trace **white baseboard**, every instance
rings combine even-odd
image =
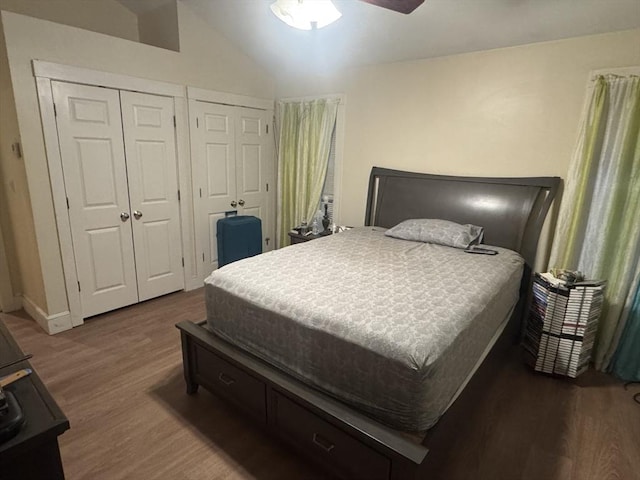
[[[22,298],[22,305],[25,311],[50,335],[56,334],[73,328],[70,312],[67,311],[51,315],[47,314],[30,299],[23,295]]]

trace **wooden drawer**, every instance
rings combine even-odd
[[[364,445],[344,431],[339,429],[285,396],[273,390],[275,421],[277,432],[296,447],[311,454],[316,459],[325,462],[325,466],[346,477],[371,480],[388,480],[390,473],[390,461],[387,457]]]
[[[266,388],[263,382],[248,374],[244,370],[233,365],[220,357],[197,345],[195,352],[195,372],[197,381],[215,393],[227,399],[248,412],[261,422],[266,424]]]

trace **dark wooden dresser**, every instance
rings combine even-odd
[[[34,480],[41,479],[52,480],[65,479],[58,444],[58,436],[69,429],[69,422],[34,370],[33,373],[5,387],[6,391],[12,392],[21,406],[26,420],[19,433],[14,437],[0,444],[0,480]],[[0,367],[23,357],[23,353],[2,321],[0,319]],[[0,368],[0,378],[24,368],[32,368],[28,361],[22,361],[14,365]]]

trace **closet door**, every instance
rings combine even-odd
[[[247,108],[237,108],[236,147],[236,180],[239,209],[239,214],[256,216],[262,220],[263,251],[272,245],[265,244],[268,242],[271,223],[271,217],[269,213],[269,207],[267,186],[271,173],[271,155],[267,125],[267,115],[266,111]]]
[[[263,110],[196,101],[191,103],[195,114],[192,118],[192,161],[193,185],[195,204],[197,237],[196,244],[197,251],[201,252],[205,276],[218,267],[216,232],[218,220],[225,217],[226,212],[236,212],[240,215],[252,215],[261,219],[263,234],[263,250],[271,249],[273,242],[266,244],[266,239],[271,237],[272,213],[269,208],[269,195],[274,195],[274,190],[268,191],[267,182],[273,177],[274,165],[267,124],[268,114]]]
[[[53,81],[52,86],[57,113],[56,117],[73,244],[82,308],[84,318],[135,303],[138,299],[128,191],[120,109],[119,94],[117,90],[64,83]]]
[[[203,102],[196,102],[196,129],[192,134],[192,149],[195,155],[192,167],[194,186],[197,238],[197,250],[202,253],[205,275],[209,274],[218,266],[216,233],[218,220],[225,217],[225,212],[237,210],[236,181],[236,163],[235,122],[237,107]]]
[[[146,300],[184,288],[178,193],[178,188],[173,99],[168,97],[121,91],[121,103],[126,157],[138,287],[140,301]]]

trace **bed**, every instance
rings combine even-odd
[[[415,478],[428,462],[428,451],[438,446],[430,442],[441,421],[461,414],[450,405],[463,403],[490,350],[517,337],[542,224],[559,185],[559,178],[478,178],[441,176],[372,168],[364,227],[231,264],[207,280],[206,291],[209,322],[177,324],[182,337],[184,371],[188,394],[195,393],[199,385],[231,401],[275,435],[342,477],[394,479]],[[500,253],[494,257],[466,254],[460,249],[387,238],[383,231],[409,218],[433,218],[484,226],[484,242]],[[454,320],[439,321],[441,303],[453,313]],[[365,280],[370,295],[358,295],[358,282]],[[402,293],[399,298],[385,293],[394,284]],[[485,306],[476,312],[472,306],[484,295]],[[401,314],[386,307],[402,301]],[[346,318],[360,328],[342,328]],[[350,263],[353,267],[340,272],[340,265]],[[353,296],[341,295],[340,291],[353,291]],[[315,271],[302,275],[310,264]],[[480,282],[488,285],[483,289],[475,289]]]

